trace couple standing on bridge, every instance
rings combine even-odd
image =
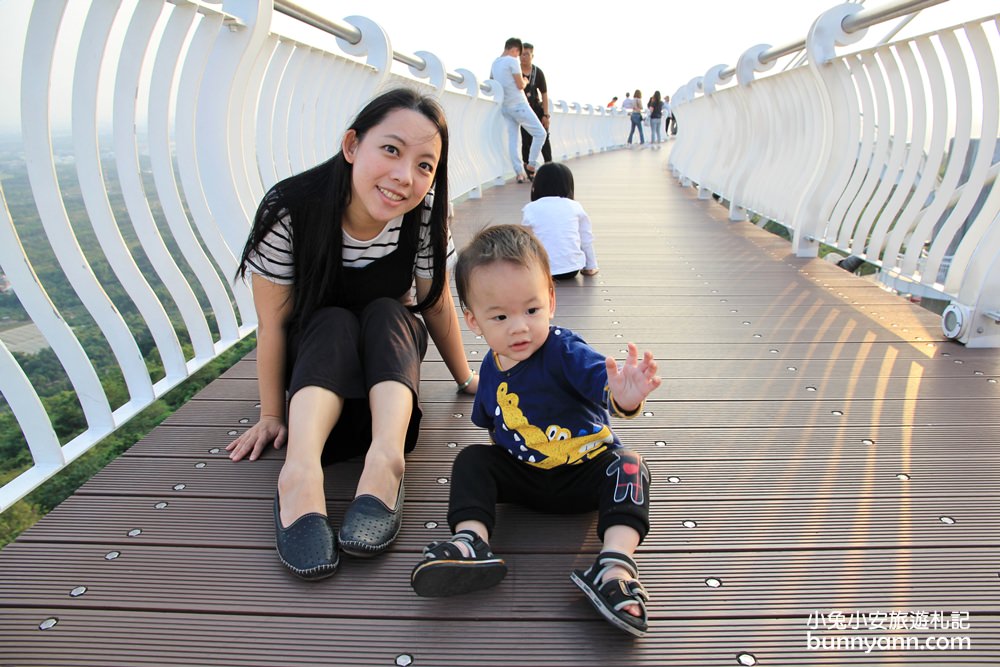
[[[418,399],[420,365],[431,337],[462,394],[475,395],[472,422],[489,430],[493,444],[466,446],[454,461],[448,519],[454,537],[428,546],[411,575],[411,585],[420,596],[444,596],[491,587],[505,578],[507,566],[489,547],[497,502],[515,502],[549,512],[599,510],[598,533],[604,547],[591,568],[572,572],[572,578],[609,622],[637,637],[647,632],[646,591],[638,581],[633,552],[649,530],[649,472],[639,454],[624,448],[611,429],[609,414],[634,417],[660,381],[653,356],[630,343],[624,364],[597,353],[571,331],[551,325],[556,298],[544,248],[525,226],[501,225],[483,230],[457,258],[447,221],[448,129],[437,101],[401,87],[369,101],[345,132],[339,152],[326,162],[275,184],[262,199],[241,259],[239,275],[251,280],[259,323],[257,361],[261,408],[260,420],[226,447],[233,461],[258,459],[269,445],[287,448],[273,504],[279,560],[295,575],[313,581],[336,573],[342,552],[363,558],[385,552],[400,531],[404,498],[404,455],[416,446],[421,415]],[[336,532],[327,515],[323,466],[362,454],[365,460],[355,494]],[[447,275],[453,265],[466,322],[493,350],[476,375],[467,362]]]

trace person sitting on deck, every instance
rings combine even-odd
[[[575,278],[578,273],[588,276],[596,275],[599,270],[593,243],[592,224],[584,208],[574,199],[574,180],[572,172],[564,163],[545,163],[539,169],[531,187],[531,202],[522,208],[522,224],[530,228],[540,240],[547,253],[554,280],[566,280]]]
[[[478,384],[466,358],[447,274],[455,251],[447,223],[447,124],[439,103],[405,87],[384,92],[365,106],[344,134],[340,151],[326,162],[275,184],[262,199],[241,259],[239,275],[250,273],[259,322],[257,365],[261,404],[260,420],[227,447],[232,460],[257,459],[268,445],[288,445],[273,506],[279,560],[294,574],[305,579],[320,579],[337,571],[340,550],[359,557],[381,553],[395,540],[400,528],[404,495],[404,453],[415,447],[421,415],[418,400],[420,367],[430,335],[460,389],[473,394]],[[336,534],[327,517],[323,464],[365,454],[364,464],[355,495]]]
[[[492,353],[483,360],[472,415],[473,424],[490,430],[492,445],[469,445],[458,454],[453,465],[448,521],[454,535],[449,541],[431,543],[410,576],[416,594],[436,598],[493,587],[507,575],[506,563],[491,552],[488,541],[496,523],[496,502],[517,502],[538,510],[559,513],[599,510],[597,533],[604,546],[589,570],[574,570],[571,577],[602,615],[619,628],[637,637],[647,632],[646,592],[639,580],[633,553],[649,530],[649,472],[639,453],[624,448],[610,427],[609,410],[621,418],[638,415],[646,397],[661,384],[651,351],[639,358],[636,346],[629,342],[627,358],[620,369],[613,358],[601,355],[570,330],[551,325],[555,307],[555,293],[544,246],[527,228],[519,225],[499,225],[480,231],[460,255],[456,270],[456,284],[467,324],[489,344]]]

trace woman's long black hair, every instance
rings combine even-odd
[[[245,279],[249,258],[278,220],[288,215],[291,223],[294,278],[291,293],[293,302],[292,321],[302,324],[320,307],[323,299],[341,280],[343,267],[342,252],[342,219],[351,200],[352,166],[340,151],[328,161],[279,182],[268,191],[259,205],[248,240],[243,250],[237,276]],[[420,113],[433,123],[440,134],[442,146],[432,189],[434,194],[430,217],[433,276],[430,291],[425,299],[409,308],[413,311],[423,311],[437,302],[445,287],[447,244],[447,213],[448,201],[447,178],[448,132],[444,112],[435,99],[408,88],[397,88],[377,96],[361,110],[348,129],[355,131],[359,142],[372,127],[380,123],[392,112],[399,109],[409,109]],[[420,224],[424,206],[421,200],[404,218],[405,225],[415,228]]]

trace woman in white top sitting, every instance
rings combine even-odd
[[[590,219],[581,205],[574,200],[574,180],[571,170],[562,163],[554,162],[542,165],[536,173],[531,190],[531,203],[524,206],[522,224],[530,228],[542,243],[550,258],[550,269],[554,279],[561,280],[574,278],[578,272],[586,276],[592,276],[598,273],[598,265],[593,246],[593,238]]]

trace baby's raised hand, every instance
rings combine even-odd
[[[631,412],[638,408],[646,397],[661,384],[661,378],[656,375],[657,364],[650,351],[645,351],[641,360],[638,357],[638,350],[635,344],[630,342],[627,346],[628,351],[626,359],[620,370],[614,357],[607,357],[606,362],[608,377],[608,385],[614,401],[620,409],[626,412]]]

